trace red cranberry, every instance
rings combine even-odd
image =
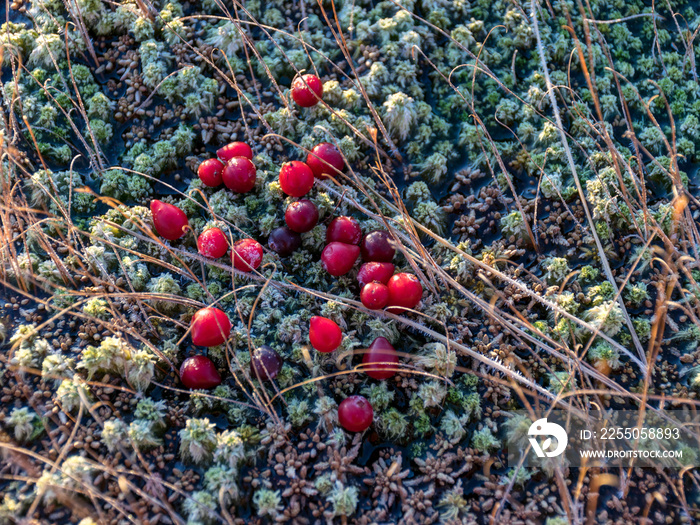
[[[223,181],[222,175],[225,166],[219,159],[211,158],[201,162],[198,168],[198,176],[204,185],[210,187],[217,187],[221,185]]]
[[[219,309],[214,307],[206,307],[197,311],[192,318],[190,326],[191,332],[191,336],[193,344],[199,346],[211,347],[223,344],[227,339],[231,330],[231,323],[226,313]]]
[[[237,193],[246,193],[253,189],[256,181],[256,168],[250,159],[243,157],[233,157],[226,165],[223,172],[223,181],[226,187]]]
[[[331,242],[322,250],[321,258],[324,269],[330,274],[334,276],[340,276],[349,272],[354,265],[359,255],[360,250],[357,246],[339,242]]]
[[[353,395],[343,400],[338,407],[338,419],[341,426],[346,430],[352,432],[363,432],[372,424],[373,418],[373,410],[369,401],[364,397],[360,395]]]
[[[220,228],[209,228],[200,234],[197,240],[198,251],[201,255],[212,258],[219,258],[226,254],[228,247],[228,242],[225,234]]]
[[[272,380],[276,378],[282,367],[282,360],[278,353],[272,348],[266,345],[262,345],[254,351],[251,360],[251,374],[253,378],[258,378],[262,381]]]
[[[302,233],[307,232],[314,228],[318,222],[319,214],[317,207],[312,201],[305,199],[290,203],[285,212],[285,222],[290,229],[298,233]]]
[[[323,94],[323,85],[320,79],[316,76],[312,74],[308,74],[301,76],[297,76],[292,83],[291,92],[292,97],[298,105],[305,108],[314,106],[319,102]]]
[[[328,175],[336,177],[344,170],[345,163],[342,155],[336,146],[332,143],[324,142],[315,146],[307,156],[306,163],[311,169],[315,177],[321,179],[326,179]]]
[[[367,234],[363,239],[361,245],[361,249],[363,260],[367,261],[386,262],[391,262],[395,254],[395,250],[391,244],[391,237],[388,232],[381,230],[377,230]]]
[[[364,366],[363,370],[371,377],[378,380],[382,380],[387,379],[395,375],[395,371],[399,362],[398,354],[389,341],[383,337],[378,337],[373,341],[368,350],[364,355],[362,361]]]
[[[310,320],[309,338],[312,346],[320,352],[327,353],[332,352],[342,343],[342,333],[340,328],[333,320],[318,316],[314,316]]]
[[[341,216],[333,219],[328,226],[326,233],[326,242],[342,242],[348,244],[358,245],[362,236],[362,232],[357,220],[351,217]]]
[[[312,189],[314,182],[314,177],[312,171],[305,163],[298,161],[292,161],[284,164],[281,168],[279,176],[279,181],[282,191],[286,194],[293,197],[301,197],[305,195]]]
[[[412,309],[416,307],[420,301],[422,297],[423,288],[416,276],[412,274],[404,273],[399,273],[391,277],[387,284],[389,291],[389,305]]]
[[[275,228],[269,235],[268,244],[270,248],[282,257],[288,256],[300,247],[303,242],[299,233],[295,232],[286,226]]]
[[[372,282],[377,281],[386,285],[396,269],[392,263],[380,262],[368,262],[361,265],[357,278],[361,288]]]
[[[232,248],[232,259],[234,267],[239,271],[250,272],[258,268],[262,262],[263,254],[263,249],[259,242],[253,239],[248,238],[237,241]]]
[[[253,152],[249,145],[243,142],[232,142],[217,150],[217,156],[225,163],[235,157],[245,157],[252,160],[253,156]]]
[[[186,215],[182,210],[175,206],[158,200],[152,200],[150,204],[154,227],[157,233],[162,237],[168,240],[175,240],[179,239],[185,235],[188,224],[188,219]]]
[[[214,364],[208,357],[201,355],[197,355],[189,357],[183,361],[180,370],[180,377],[181,381],[186,388],[195,390],[204,389],[210,389],[218,386],[221,382],[221,378]]]
[[[367,308],[373,310],[382,309],[387,305],[389,298],[389,291],[387,286],[379,282],[373,282],[367,284],[362,288],[360,296],[362,304]]]

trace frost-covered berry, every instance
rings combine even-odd
[[[304,163],[300,161],[291,161],[282,165],[279,176],[279,183],[282,190],[285,194],[294,197],[301,197],[305,195],[312,189],[314,182],[314,176],[310,168]]]
[[[399,362],[398,354],[389,341],[383,337],[377,337],[371,344],[363,356],[362,362],[365,373],[374,379],[381,380],[387,379],[396,374],[395,370]]]
[[[338,408],[338,419],[341,426],[346,430],[352,432],[362,432],[370,426],[373,420],[373,410],[369,401],[364,397],[360,395],[354,395],[347,398],[341,402]]]
[[[421,300],[423,289],[419,281],[415,275],[406,273],[399,273],[391,277],[387,284],[389,291],[389,306],[395,306],[412,309],[416,307]]]
[[[234,158],[235,157],[244,157],[252,160],[253,154],[251,147],[247,144],[243,142],[232,142],[217,150],[217,156],[225,163]]]
[[[310,168],[316,178],[325,179],[329,175],[336,177],[344,170],[345,164],[343,157],[338,148],[333,143],[324,142],[315,146],[307,156],[306,163]]]
[[[357,278],[362,288],[369,283],[376,281],[386,284],[392,276],[394,274],[395,268],[392,263],[380,262],[369,262],[362,264],[358,273]]]
[[[376,230],[365,235],[360,246],[362,254],[363,260],[367,261],[386,262],[391,262],[395,254],[395,250],[391,243],[391,237],[388,232],[381,230]]]
[[[389,296],[389,291],[387,286],[380,282],[373,282],[365,285],[361,291],[360,298],[363,305],[367,308],[373,310],[382,309],[388,304]]]
[[[209,389],[216,387],[221,383],[221,378],[214,364],[208,357],[201,355],[198,355],[189,357],[183,361],[180,370],[180,377],[181,381],[186,388],[194,390]]]
[[[333,320],[318,316],[315,316],[310,319],[309,338],[311,345],[320,352],[327,353],[332,352],[342,343],[342,333],[340,328]]]
[[[211,158],[203,161],[199,166],[197,171],[200,179],[205,186],[212,187],[217,187],[221,185],[223,181],[222,175],[225,166],[219,159]]]
[[[351,217],[345,216],[341,216],[333,219],[328,226],[326,232],[326,243],[337,242],[342,242],[348,244],[358,245],[362,237],[362,231],[357,220]]]
[[[162,237],[168,240],[175,240],[179,239],[185,235],[188,224],[188,220],[186,215],[182,210],[175,206],[158,200],[151,200],[150,207],[152,214],[154,227],[157,233]]]
[[[232,259],[234,267],[238,270],[245,272],[250,272],[258,268],[262,262],[263,254],[263,249],[261,245],[253,239],[248,238],[237,241],[232,248]]]
[[[297,76],[292,83],[291,90],[291,96],[298,105],[305,108],[311,107],[317,104],[320,100],[323,94],[323,85],[320,79],[315,75],[311,74],[307,74],[302,76]]]
[[[251,374],[253,378],[258,378],[263,381],[275,379],[279,373],[282,367],[282,359],[274,349],[266,345],[262,345],[254,350],[251,360]]]
[[[300,234],[292,230],[286,226],[275,228],[270,234],[268,240],[268,246],[282,257],[289,256],[301,246],[302,242]]]
[[[321,257],[322,264],[325,270],[330,274],[334,276],[340,276],[349,272],[354,265],[360,253],[360,249],[357,246],[339,242],[332,242],[326,246],[322,252]]]
[[[252,161],[246,157],[235,157],[228,161],[223,171],[223,181],[226,187],[237,193],[246,193],[254,188],[256,180],[256,168]]]
[[[290,229],[298,233],[304,233],[309,231],[315,227],[319,219],[319,213],[315,204],[311,201],[307,199],[301,199],[301,200],[290,203],[285,213],[285,222]]]
[[[200,254],[206,257],[215,258],[219,258],[226,254],[228,247],[228,242],[225,234],[221,229],[214,227],[206,230],[200,234],[197,240],[197,246]]]
[[[231,330],[231,323],[226,313],[219,309],[214,307],[206,307],[199,310],[193,315],[190,326],[192,341],[194,345],[208,347],[217,346],[225,342]]]

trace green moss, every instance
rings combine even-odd
[[[370,402],[375,412],[379,413],[384,411],[394,401],[395,393],[393,389],[390,389],[385,380],[377,383],[370,383],[363,388],[361,392]]]
[[[472,436],[471,442],[471,446],[478,451],[484,453],[488,452],[501,446],[501,442],[493,436],[492,431],[487,427],[485,427],[480,430],[475,432]]]
[[[280,495],[280,491],[273,491],[265,488],[261,488],[254,493],[253,502],[257,510],[257,515],[260,517],[269,517],[273,520],[280,516],[283,508],[281,504],[282,500]]]
[[[561,284],[571,271],[568,265],[568,261],[564,258],[556,257],[552,257],[544,260],[541,264],[544,273],[543,277],[551,284]]]
[[[599,368],[616,370],[621,366],[619,351],[606,342],[599,342],[589,349],[588,358]]]
[[[333,515],[338,517],[343,516],[347,517],[352,515],[355,513],[358,503],[359,490],[355,487],[349,486],[345,486],[338,480],[326,499],[331,503],[333,510]]]
[[[604,301],[598,306],[591,308],[584,313],[583,318],[595,328],[610,336],[616,335],[622,328],[624,320],[622,311],[617,302],[609,301]]]
[[[514,211],[501,218],[500,225],[503,232],[507,237],[513,236],[517,238],[526,235],[527,231],[522,215],[519,211]]]
[[[409,424],[407,417],[395,408],[389,408],[388,410],[382,411],[377,419],[377,426],[383,436],[393,441],[400,442],[404,440],[407,436],[407,432]]]
[[[200,419],[193,418],[187,420],[185,428],[179,431],[180,441],[180,456],[186,461],[201,465],[206,465],[212,460],[214,450],[217,446],[217,437],[214,431],[215,425],[209,422],[208,418]]]

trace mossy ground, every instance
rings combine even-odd
[[[591,514],[600,522],[692,522],[700,517],[696,472],[633,470],[596,490],[605,471],[570,469],[518,471],[505,464],[504,434],[524,431],[508,421],[508,410],[557,400],[573,409],[657,407],[661,396],[673,407],[695,406],[700,388],[697,141],[700,134],[696,4],[675,1],[653,6],[641,1],[564,3],[440,0],[324,3],[127,1],[16,0],[0,32],[3,66],[2,248],[4,292],[0,422],[4,430],[0,522],[17,523],[25,516],[47,523],[91,523],[396,522],[408,523],[579,522]],[[150,199],[158,198],[182,207],[195,233],[215,222],[231,236],[265,239],[282,222],[287,201],[276,182],[280,166],[322,141],[336,142],[350,166],[346,177],[315,187],[310,196],[321,212],[321,224],[303,236],[303,249],[283,260],[267,249],[260,272],[249,277],[197,256],[194,235],[166,244],[151,235]],[[400,243],[397,268],[418,273],[426,291],[418,314],[371,313],[360,307],[354,274],[332,279],[318,261],[331,216],[355,215],[365,230],[391,227]],[[197,352],[184,333],[196,308],[217,302],[235,323],[228,345],[207,350],[226,380],[212,392],[182,391],[176,371],[184,358]],[[201,186],[196,165],[231,140],[245,140],[254,148],[258,182],[247,196]],[[402,371],[384,383],[350,370],[361,361],[360,353],[377,336],[387,337],[402,354]],[[375,405],[375,424],[362,436],[338,428],[335,407],[345,396],[362,393]],[[315,314],[336,319],[346,336],[333,355],[316,354],[308,345],[307,321]],[[248,375],[250,346],[273,345],[286,362],[275,384],[260,385]],[[293,105],[287,87],[300,70],[317,72],[324,82],[324,103],[305,110]]]

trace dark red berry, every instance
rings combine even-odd
[[[219,258],[225,255],[228,249],[228,242],[225,234],[221,229],[213,227],[206,230],[200,234],[197,240],[198,251],[201,255],[212,258]]]
[[[395,250],[391,243],[391,237],[388,232],[380,230],[376,230],[365,235],[360,246],[362,254],[363,260],[367,261],[386,262],[391,262],[395,254]]]
[[[249,145],[243,142],[232,142],[217,150],[217,156],[225,163],[235,157],[245,157],[252,160],[253,156],[253,152]]]
[[[152,200],[150,204],[154,227],[157,233],[162,237],[168,240],[177,240],[185,235],[188,224],[188,220],[186,215],[182,210],[175,206],[158,200]]]
[[[333,320],[318,316],[314,316],[310,320],[309,337],[311,345],[320,352],[327,353],[332,352],[342,343],[342,333],[340,328]]]
[[[389,306],[395,306],[412,309],[418,305],[422,297],[423,288],[415,275],[407,273],[399,273],[391,277],[387,285],[389,292]]]
[[[387,305],[389,298],[389,291],[387,286],[379,282],[374,282],[366,284],[362,289],[360,296],[362,304],[367,308],[373,310],[382,309]]]
[[[336,146],[332,143],[324,142],[315,146],[307,156],[306,162],[312,171],[315,177],[321,179],[325,179],[329,175],[336,177],[344,170],[345,163],[342,155]]]
[[[227,339],[231,330],[231,323],[226,313],[219,309],[214,307],[206,307],[197,311],[192,318],[190,326],[190,331],[193,345],[211,347],[223,344]]]
[[[256,180],[256,169],[251,160],[245,157],[233,157],[226,165],[223,171],[223,181],[226,187],[237,193],[246,193],[254,188]]]
[[[346,430],[352,432],[363,432],[372,424],[373,418],[373,410],[369,401],[364,397],[360,395],[353,395],[343,400],[338,407],[338,419],[341,426]]]
[[[310,168],[304,163],[300,161],[292,161],[284,164],[281,168],[279,176],[279,181],[282,191],[288,195],[294,197],[301,197],[305,195],[312,189],[314,182],[314,176]]]
[[[319,218],[319,213],[315,204],[311,201],[306,199],[301,200],[290,203],[285,212],[285,221],[288,227],[292,230],[299,233],[307,232],[314,228],[318,222]]]
[[[316,76],[312,74],[308,74],[301,76],[297,76],[292,83],[291,92],[292,97],[298,105],[305,108],[314,106],[319,102],[323,94],[323,85],[320,79]]]
[[[198,355],[189,357],[183,361],[180,370],[180,377],[181,381],[186,388],[194,390],[209,389],[216,387],[221,383],[221,378],[214,364],[208,357],[201,355]]]
[[[251,374],[253,378],[258,378],[262,381],[272,380],[276,378],[282,367],[282,360],[278,353],[272,348],[266,345],[262,345],[254,350],[251,360]]]
[[[362,363],[365,365],[362,369],[371,377],[378,380],[382,380],[387,379],[395,375],[397,366],[399,362],[398,354],[389,341],[383,337],[378,337],[372,343],[363,357]]]
[[[213,158],[202,161],[198,168],[198,176],[204,185],[210,187],[217,187],[221,185],[223,181],[222,174],[223,176],[224,164],[219,159]]]
[[[394,274],[395,268],[392,263],[380,262],[368,262],[361,265],[357,278],[362,288],[369,283],[376,281],[387,284],[392,275]]]
[[[268,240],[268,246],[282,257],[290,255],[301,246],[302,242],[300,234],[292,230],[286,226],[275,228],[270,234]]]
[[[262,262],[263,254],[263,249],[259,242],[253,239],[247,238],[237,241],[232,248],[232,259],[234,267],[238,270],[245,272],[250,272],[258,268]]]
[[[357,220],[351,217],[345,216],[341,216],[333,219],[328,226],[326,232],[326,242],[342,242],[348,244],[358,245],[362,236],[362,232]]]
[[[339,242],[332,242],[325,247],[321,254],[321,258],[324,269],[330,274],[334,276],[340,276],[349,272],[354,265],[359,255],[360,250],[357,246]]]

